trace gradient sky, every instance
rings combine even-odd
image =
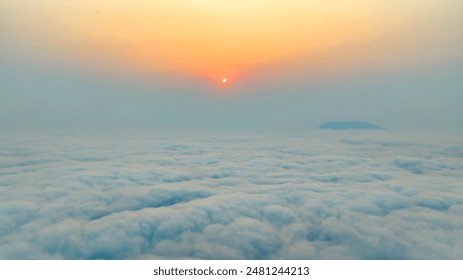
[[[16,128],[35,126],[86,126],[95,125],[120,126],[147,125],[215,127],[219,126],[250,127],[257,126],[308,127],[332,120],[356,119],[374,122],[385,127],[403,129],[461,129],[463,100],[463,0],[418,0],[402,1],[344,0],[309,1],[295,0],[178,0],[137,1],[109,0],[96,1],[60,0],[14,1],[0,0],[0,126]],[[220,82],[227,77],[227,86]]]

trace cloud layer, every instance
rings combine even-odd
[[[146,134],[121,137],[50,134],[38,135],[4,134],[0,140],[0,259],[148,259],[152,258],[213,259],[463,259],[463,142],[461,138],[443,137],[436,139],[385,132],[322,132],[286,135],[236,135],[212,134],[204,135]]]

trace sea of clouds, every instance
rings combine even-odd
[[[68,134],[4,133],[0,135],[0,259],[324,259],[463,259],[463,138],[438,135],[427,136],[385,131],[314,131],[305,133],[191,134],[146,133],[121,136]]]

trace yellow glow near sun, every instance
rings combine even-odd
[[[357,58],[369,55],[375,63],[380,59],[387,62],[392,55],[398,59],[409,56],[411,46],[418,50],[425,49],[426,41],[421,39],[440,32],[416,33],[417,31],[435,28],[434,11],[455,10],[440,0],[381,1],[377,0],[332,0],[318,1],[296,0],[173,0],[145,1],[109,0],[94,1],[86,0],[17,0],[0,3],[0,16],[12,34],[25,34],[36,48],[52,46],[52,54],[57,50],[70,53],[69,57],[83,58],[96,58],[105,63],[121,63],[121,68],[125,65],[150,71],[177,71],[206,77],[213,81],[236,80],[237,76],[252,68],[270,64],[277,65],[281,62],[306,61],[321,63],[338,63],[344,59],[358,62]]]

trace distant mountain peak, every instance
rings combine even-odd
[[[373,124],[361,121],[333,121],[335,122],[330,122],[320,125],[319,128],[324,129],[339,130],[343,130],[364,129],[382,129],[382,128]]]

